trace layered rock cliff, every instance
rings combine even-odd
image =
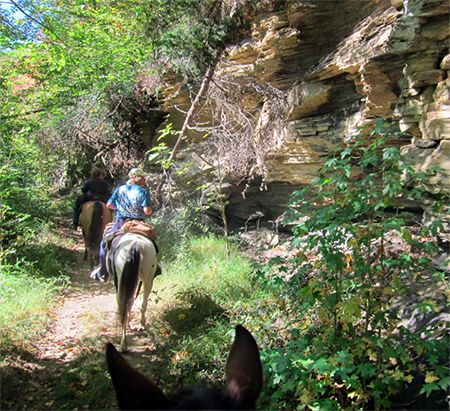
[[[450,105],[449,0],[287,0],[261,2],[260,13],[252,19],[252,29],[249,37],[227,49],[216,67],[212,90],[222,90],[251,124],[242,135],[236,134],[237,155],[247,150],[248,177],[255,177],[246,180],[242,173],[230,173],[221,189],[227,193],[229,203],[227,210],[229,218],[241,224],[256,216],[255,220],[275,220],[287,206],[290,192],[309,184],[324,155],[342,145],[362,127],[371,125],[379,118],[385,118],[404,138],[398,142],[409,162],[419,170],[438,167],[442,170],[424,183],[430,195],[450,195]],[[161,111],[170,114],[166,121],[179,127],[183,120],[182,108],[185,112],[190,103],[188,91],[172,77],[168,80]],[[204,161],[198,159],[189,148],[181,158],[191,158],[188,180],[200,179],[218,162],[214,158]],[[199,110],[197,123],[215,125],[219,111],[223,117],[223,108],[216,102],[213,108]],[[190,131],[188,141],[200,143],[202,134],[194,128]],[[244,148],[242,140],[250,137],[251,143]],[[181,178],[178,182],[181,192],[185,187]]]

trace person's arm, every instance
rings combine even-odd
[[[87,193],[89,189],[90,185],[90,180],[87,180],[84,184],[81,190],[83,193]]]
[[[142,204],[144,213],[147,215],[153,214],[152,213],[152,211],[150,197],[148,192],[145,188],[145,195],[144,200]]]
[[[107,202],[106,207],[113,210],[117,210],[117,205],[116,207],[117,201],[117,195],[118,187],[113,193],[112,195]]]

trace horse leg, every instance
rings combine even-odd
[[[146,322],[146,312],[148,303],[148,299],[153,285],[153,276],[149,281],[145,282],[144,283],[143,291],[141,308],[140,310],[141,314],[140,323],[140,328],[141,330],[145,328]]]
[[[132,300],[131,302],[126,309],[126,313],[124,317],[122,317],[123,322],[121,323],[122,331],[122,336],[119,348],[119,352],[123,353],[127,352],[127,339],[126,332],[128,327],[130,327],[131,317],[131,311],[133,304]]]
[[[119,348],[119,352],[123,353],[127,352],[127,345],[126,334],[126,330],[128,325],[128,321],[127,321],[122,324],[122,337]]]

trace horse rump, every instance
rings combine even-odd
[[[104,226],[103,203],[95,201],[93,206],[92,213],[91,223],[87,230],[86,242],[89,249],[98,259],[99,247],[102,239]]]
[[[106,347],[106,358],[109,371],[117,396],[120,410],[167,410],[171,409],[186,410],[254,410],[256,401],[262,389],[262,369],[258,347],[251,333],[242,326],[237,324],[235,339],[227,360],[226,371],[228,386],[226,391],[211,389],[183,390],[172,399],[168,398],[159,387],[131,366],[116,349],[113,344],[108,343]]]
[[[117,298],[119,310],[119,318],[121,324],[126,324],[128,316],[134,301],[134,294],[138,284],[141,256],[139,244],[136,241],[131,247],[123,268],[120,278],[118,278],[118,283]]]

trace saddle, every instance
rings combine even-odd
[[[122,225],[121,229],[124,233],[131,232],[143,235],[156,243],[157,235],[156,228],[152,226],[141,221],[133,220],[129,219]]]
[[[151,240],[154,244],[157,252],[159,251],[156,244],[157,236],[156,228],[148,224],[141,221],[129,219],[118,229],[112,232],[108,232],[114,225],[114,223],[110,223],[106,226],[104,231],[105,233],[103,239],[106,245],[106,249],[110,251],[111,245],[113,240],[120,235],[130,232],[134,233],[139,234]]]

